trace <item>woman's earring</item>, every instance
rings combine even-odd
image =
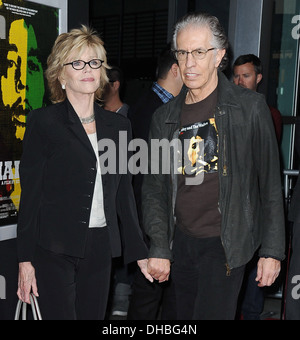
[[[65,84],[62,84],[62,89],[65,90],[66,89]]]

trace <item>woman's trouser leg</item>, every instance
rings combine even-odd
[[[38,301],[40,306],[42,316],[44,320],[70,320],[81,319],[100,320],[104,319],[107,305],[109,290],[111,267],[111,255],[107,228],[97,228],[88,230],[85,259],[75,257],[57,254],[44,249],[40,247],[37,248],[34,264],[36,270],[36,274],[39,297]]]

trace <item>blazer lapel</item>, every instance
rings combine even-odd
[[[95,157],[95,154],[89,139],[79,119],[79,118],[74,109],[68,100],[66,99],[64,109],[62,112],[65,122],[68,126],[68,127],[74,134],[86,147]],[[117,128],[112,123],[105,111],[95,102],[94,107],[96,125],[97,139],[98,141],[105,138],[113,140],[116,144],[118,141],[118,135],[116,135]]]
[[[95,110],[96,128],[98,141],[101,139],[106,138],[114,140],[116,143],[116,139],[115,134],[117,130],[116,126],[113,125],[106,113],[99,105],[95,103]],[[112,115],[115,113],[111,113]]]
[[[98,144],[100,147],[98,152],[100,157],[104,155],[106,156],[101,160],[107,162],[104,160],[108,157],[112,157],[114,160],[111,164],[115,164],[116,168],[112,169],[113,174],[119,167],[119,156],[120,158],[119,151],[120,153],[119,146],[119,128],[117,120],[113,117],[116,113],[106,111],[97,104],[95,104],[96,125]],[[103,173],[107,173],[108,168],[104,168],[106,169],[102,169]],[[101,167],[106,165],[100,164]],[[100,140],[104,143],[99,143]],[[102,182],[105,184],[105,181]]]
[[[95,154],[93,148],[85,130],[82,125],[79,118],[74,109],[68,100],[66,100],[66,105],[64,113],[66,114],[65,119],[66,117],[66,122],[69,128],[74,134],[89,151],[90,153],[91,151],[95,157]]]

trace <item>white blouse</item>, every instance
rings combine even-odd
[[[104,210],[103,193],[101,173],[98,150],[97,136],[96,132],[92,134],[88,134],[88,136],[95,152],[97,160],[97,171],[93,197],[89,224],[89,228],[97,228],[106,226],[106,222]]]

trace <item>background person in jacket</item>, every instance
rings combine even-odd
[[[240,86],[251,90],[256,91],[263,78],[261,61],[258,57],[253,54],[248,54],[239,56],[235,61],[233,67],[233,80],[235,84]],[[282,117],[280,111],[274,107],[269,106],[271,113],[278,142],[280,145],[282,134],[282,124],[283,126]]]
[[[300,320],[300,288],[299,284],[300,266],[300,209],[300,178],[298,174],[297,182],[294,189],[288,218],[291,223],[291,250],[290,261],[288,269],[288,274],[286,294],[286,314],[285,316],[286,320]],[[300,168],[299,160],[300,154],[300,120],[298,115],[296,120],[295,131],[295,148],[297,159],[297,166],[299,170]]]
[[[127,316],[129,301],[131,293],[131,286],[133,278],[133,273],[135,267],[133,263],[128,264],[124,264],[123,258],[120,257],[113,260],[113,271],[112,278],[113,276],[111,291],[112,298],[111,299],[111,307],[108,305],[108,312],[115,316]],[[111,68],[107,70],[107,75],[110,82],[106,84],[102,101],[104,110],[115,112],[125,117],[128,115],[129,105],[123,102],[123,93],[125,85],[125,81],[123,72],[118,66],[111,66]]]
[[[107,74],[109,81],[105,88],[103,96],[103,105],[104,109],[110,111],[115,112],[127,117],[129,108],[129,105],[123,102],[123,94],[125,83],[123,72],[120,68],[116,66],[112,66],[108,71],[107,69]]]
[[[28,119],[20,168],[22,192],[17,232],[17,238],[19,265],[19,276],[18,297],[28,303],[30,290],[38,296],[43,319],[104,319],[109,289],[112,257],[121,256],[121,243],[123,246],[125,263],[148,257],[139,227],[131,181],[131,176],[111,173],[104,171],[100,157],[103,151],[97,146],[102,139],[112,140],[118,149],[119,131],[124,131],[131,135],[129,121],[119,115],[103,110],[94,100],[100,99],[104,87],[108,80],[106,74],[107,65],[106,54],[102,41],[93,31],[84,26],[58,36],[48,60],[46,75],[54,104],[31,112]],[[117,215],[121,219],[123,229],[119,231]],[[139,265],[145,265],[148,260],[140,260]]]
[[[241,308],[242,318],[245,320],[260,320],[260,315],[263,311],[264,305],[264,295],[265,291],[263,287],[259,287],[255,281],[257,269],[258,256],[255,254],[252,260],[248,263],[246,267],[244,280],[240,297],[241,301]],[[261,61],[255,54],[246,54],[238,57],[233,64],[233,80],[236,85],[249,89],[256,92],[263,78]],[[282,118],[280,112],[275,108],[269,106],[273,121],[276,135],[278,143],[280,143],[282,134]]]
[[[176,138],[188,147],[182,150],[198,156],[195,164],[182,164],[178,175],[171,170],[178,167],[170,161],[170,172],[154,174],[145,175],[142,192],[144,227],[150,239],[148,270],[152,277],[160,282],[168,280],[172,260],[172,276],[175,286],[177,313],[178,319],[235,319],[236,306],[246,263],[251,260],[255,251],[259,248],[259,259],[256,280],[260,286],[270,286],[278,276],[285,250],[283,205],[277,141],[269,109],[262,95],[239,87],[231,83],[218,69],[222,69],[226,60],[227,39],[218,19],[207,14],[195,13],[183,17],[175,26],[173,40],[174,48],[182,78],[186,88],[172,101],[158,109],[153,116],[149,136],[150,140],[172,139]],[[160,163],[166,168],[166,157],[160,157]],[[182,154],[182,159],[190,159]]]
[[[160,52],[157,62],[157,80],[130,109],[130,121],[131,119],[134,138],[140,138],[147,141],[152,117],[156,109],[171,100],[179,94],[183,84],[179,70],[177,61],[174,56],[169,43],[166,48]],[[138,269],[136,272],[133,284],[127,319],[130,320],[155,320],[159,317],[163,320],[174,320],[176,316],[174,290],[172,280],[159,284],[156,280],[152,283],[147,280]],[[144,232],[142,215],[141,200],[141,191],[143,179],[143,175],[140,173],[133,177],[133,186],[136,199],[140,222],[148,246],[149,240]]]

